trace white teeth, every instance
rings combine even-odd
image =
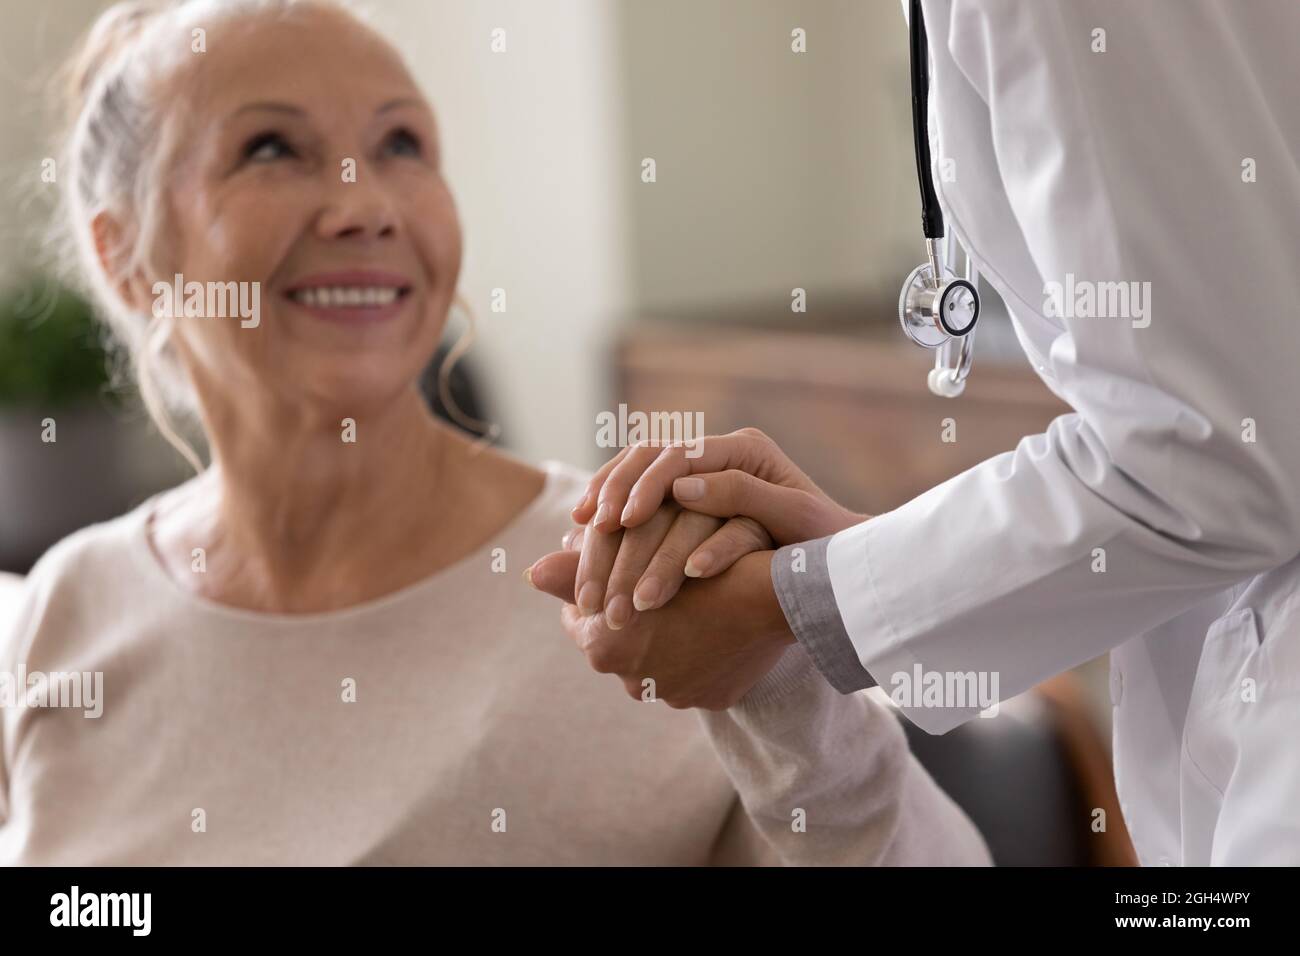
[[[365,306],[372,307],[388,305],[397,299],[400,291],[395,287],[319,287],[296,290],[291,295],[297,301],[308,306],[333,308]]]

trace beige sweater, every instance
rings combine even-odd
[[[0,758],[0,862],[23,864],[983,864],[989,856],[974,827],[910,756],[895,717],[860,694],[841,696],[827,686],[797,646],[741,704],[726,713],[689,712],[631,700],[616,679],[592,672],[559,625],[559,605],[521,582],[522,568],[557,547],[585,474],[548,462],[545,489],[493,542],[445,571],[380,599],[337,612],[286,616],[232,609],[187,594],[158,564],[144,533],[155,498],[125,516],[78,532],[51,549],[30,576],[13,627],[0,635],[0,675],[8,674]],[[80,701],[62,674],[90,673]],[[94,672],[102,672],[102,695],[94,695]]]

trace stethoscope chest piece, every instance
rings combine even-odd
[[[942,284],[935,282],[933,265],[926,261],[910,273],[900,293],[899,306],[899,320],[905,334],[916,344],[931,349],[941,346],[951,338],[965,337],[973,330],[979,317],[980,307],[979,296],[973,283],[946,270]]]

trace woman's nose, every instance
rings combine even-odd
[[[350,180],[345,173],[331,190],[328,202],[318,218],[317,225],[318,234],[323,238],[380,238],[395,235],[397,230],[396,205],[392,198],[367,170],[358,167]]]

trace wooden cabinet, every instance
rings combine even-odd
[[[927,489],[997,453],[1013,449],[1021,437],[1041,432],[1054,417],[1070,409],[1050,392],[1026,364],[1014,365],[981,357],[977,346],[974,369],[964,394],[956,400],[933,397],[925,385],[933,355],[906,342],[893,326],[854,332],[800,332],[708,323],[644,322],[627,331],[616,347],[616,402],[626,402],[630,410],[702,412],[705,432],[713,435],[749,425],[766,431],[828,494],[852,509],[875,514],[894,508]],[[953,419],[955,441],[943,441],[945,419]]]

